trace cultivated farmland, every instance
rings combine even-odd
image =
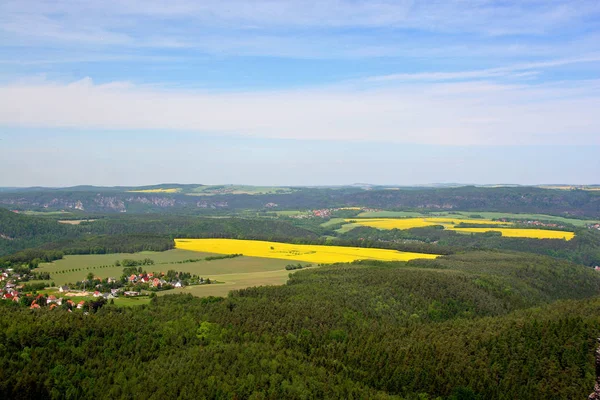
[[[217,276],[225,274],[252,273],[281,270],[285,271],[286,261],[268,258],[248,257],[240,257],[207,261],[204,258],[219,255],[214,253],[192,251],[176,249],[163,252],[148,252],[93,255],[67,255],[63,259],[48,263],[41,264],[36,271],[50,273],[51,279],[58,285],[83,280],[91,272],[103,279],[111,277],[119,278],[123,272],[123,267],[114,265],[115,260],[131,259],[139,261],[148,258],[154,261],[153,265],[143,266],[149,272],[165,272],[172,269],[177,271],[186,272],[218,280]],[[200,260],[192,262],[186,262],[186,260]]]
[[[422,227],[440,225],[449,230],[466,233],[482,233],[490,231],[495,231],[499,232],[506,237],[516,237],[542,239],[564,239],[569,240],[574,237],[574,233],[560,230],[534,229],[529,229],[511,228],[515,224],[508,222],[495,221],[488,219],[477,219],[453,218],[449,215],[445,217],[419,218],[390,218],[368,219],[345,219],[349,224],[342,226],[347,230],[357,226],[366,226],[381,229],[399,229],[401,230]],[[462,227],[456,226],[461,223],[467,223],[473,225],[496,225],[499,227]]]
[[[350,262],[363,259],[390,261],[406,261],[418,258],[436,258],[438,255],[395,251],[383,249],[316,245],[300,245],[285,243],[262,241],[226,239],[175,239],[176,247],[180,249],[223,254],[231,254],[240,253],[248,256],[310,262],[327,264],[341,262]]]

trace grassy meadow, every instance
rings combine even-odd
[[[297,270],[290,271],[282,269],[266,271],[243,273],[236,273],[217,275],[211,275],[211,280],[213,276],[219,282],[215,284],[190,286],[178,289],[169,290],[169,291],[158,292],[159,295],[164,295],[180,293],[189,293],[195,296],[201,297],[214,296],[226,296],[232,290],[237,290],[257,286],[282,285],[287,282],[291,273],[295,273]]]

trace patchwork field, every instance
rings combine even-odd
[[[390,261],[405,261],[417,258],[436,258],[438,255],[404,252],[392,250],[336,246],[312,245],[300,245],[276,242],[228,239],[175,239],[176,248],[180,249],[223,254],[231,254],[240,253],[247,256],[280,259],[291,261],[302,261],[314,263],[324,263],[351,262],[356,260],[367,259]]]
[[[149,272],[165,272],[171,269],[178,271],[187,272],[222,282],[232,278],[230,276],[225,277],[221,275],[252,274],[274,271],[283,271],[286,278],[289,271],[284,270],[289,261],[268,258],[246,257],[240,257],[207,261],[203,258],[214,256],[219,254],[176,249],[163,252],[143,252],[131,254],[127,253],[99,255],[71,255],[51,263],[41,264],[36,271],[49,272],[51,276],[51,280],[60,285],[85,279],[90,272],[101,278],[113,277],[118,278],[122,275],[123,267],[114,267],[114,261],[126,259],[142,260],[146,258],[152,259],[155,264],[142,267]],[[256,276],[253,281],[256,285],[260,285],[260,276]],[[181,263],[183,260],[202,259],[202,261]]]

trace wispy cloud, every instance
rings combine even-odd
[[[0,30],[9,39],[17,38],[22,43],[43,42],[58,42],[70,44],[88,44],[96,46],[153,46],[159,48],[185,47],[206,48],[206,37],[220,37],[232,49],[232,34],[243,36],[246,40],[237,40],[238,48],[242,54],[256,51],[255,43],[262,40],[263,53],[269,53],[269,46],[273,47],[275,54],[282,51],[276,40],[299,43],[305,36],[315,42],[312,32],[318,31],[320,38],[351,37],[344,33],[349,29],[362,29],[361,35],[369,34],[372,41],[352,46],[352,40],[342,41],[341,46],[351,46],[358,52],[370,53],[385,36],[396,37],[390,44],[398,41],[396,36],[406,31],[432,33],[466,34],[483,37],[525,35],[543,35],[562,30],[572,37],[597,30],[596,22],[600,12],[600,3],[594,0],[550,1],[527,0],[515,2],[473,1],[451,1],[439,2],[407,0],[330,0],[312,1],[294,0],[282,1],[260,0],[253,1],[231,0],[220,1],[168,0],[89,1],[73,0],[5,0],[0,5]],[[339,52],[333,44],[329,51]],[[272,43],[267,43],[266,38],[271,38]],[[391,46],[396,49],[407,46]]]
[[[600,144],[600,117],[597,112],[600,107],[600,81],[543,85],[505,85],[486,82],[451,83],[411,85],[393,89],[338,87],[309,90],[229,93],[210,93],[142,88],[128,84],[96,85],[89,79],[69,84],[11,85],[0,87],[0,124],[16,126],[67,127],[113,129],[166,129],[232,136],[239,135],[260,138],[269,138],[347,140],[454,145],[496,144]]]
[[[430,72],[408,73],[391,74],[366,78],[367,81],[376,82],[399,81],[433,81],[462,80],[481,79],[510,76],[515,77],[521,77],[539,74],[537,70],[563,66],[572,64],[595,63],[600,62],[600,55],[593,55],[584,57],[571,58],[511,65],[511,66],[468,71],[446,72]]]

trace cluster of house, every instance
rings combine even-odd
[[[594,224],[588,225],[588,229],[593,229],[600,230],[600,223],[598,223]]]
[[[1,298],[5,300],[11,300],[17,302],[19,301],[19,291],[17,291],[23,287],[23,285],[18,283],[18,282],[21,277],[18,273],[14,273],[13,269],[7,269],[0,273],[0,282],[5,282],[4,288],[1,289],[0,294]]]
[[[137,275],[133,274],[128,277],[128,282],[134,284],[147,284],[151,287],[160,288],[164,285],[169,284],[176,288],[180,288],[184,286],[180,281],[172,282],[170,283],[166,281],[161,277],[157,277],[152,273],[141,273]]]
[[[13,269],[7,269],[1,273],[0,274],[0,282],[9,282],[7,281],[13,282],[17,281],[21,279],[21,275],[17,273],[14,272]]]
[[[63,298],[58,298],[52,294],[46,298],[46,304],[49,308],[51,310],[63,304]],[[85,301],[80,301],[76,303],[72,300],[68,299],[65,303],[69,305],[69,313],[74,308],[78,309],[82,309],[84,307]],[[30,305],[30,309],[37,309],[41,308],[40,303],[43,299],[43,297],[40,293]]]

